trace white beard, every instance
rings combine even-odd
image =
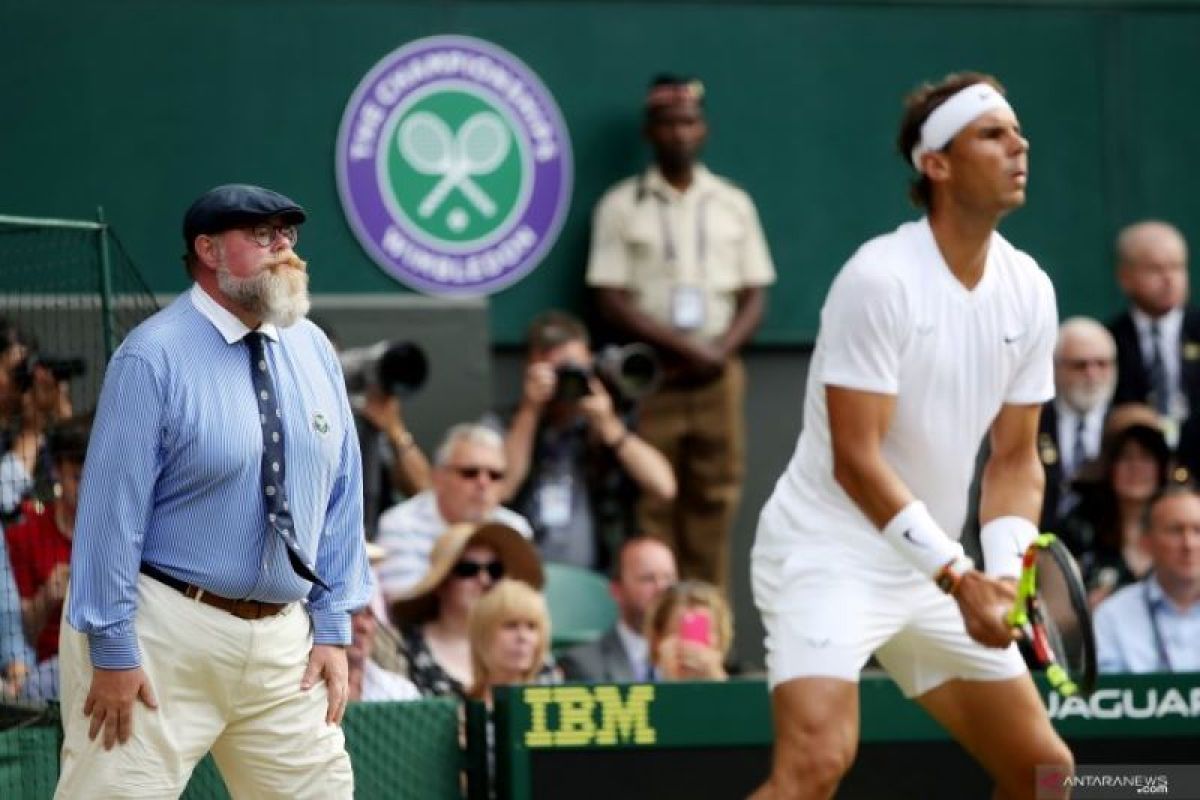
[[[284,328],[289,327],[305,316],[311,307],[307,288],[308,276],[305,271],[287,266],[280,267],[276,270],[266,269],[256,276],[248,278],[237,278],[230,273],[223,259],[217,271],[218,286],[224,294],[250,312],[261,317],[263,321]]]

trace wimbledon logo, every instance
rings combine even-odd
[[[489,294],[513,283],[532,271],[555,241],[570,201],[572,169],[569,135],[554,100],[534,74],[518,59],[494,45],[467,36],[437,36],[414,41],[383,58],[358,85],[343,115],[336,148],[337,181],[344,212],[360,244],[386,273],[416,289],[433,294],[454,295]]]

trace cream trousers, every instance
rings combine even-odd
[[[92,674],[86,636],[63,623],[60,647],[63,722],[65,734],[57,798],[176,798],[182,793],[194,767],[210,750],[233,798],[353,798],[353,777],[341,727],[326,724],[326,689],[321,682],[305,693],[299,689],[311,647],[311,623],[301,604],[293,604],[278,615],[251,622],[193,600],[147,576],[141,575],[135,625],[144,668],[159,704],[156,711],[135,700],[132,739],[105,752],[102,731],[93,742],[88,739],[89,718],[82,713]]]

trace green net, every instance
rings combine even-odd
[[[355,778],[355,797],[364,800],[461,800],[462,757],[459,742],[459,714],[456,700],[439,698],[403,703],[353,703],[348,707],[343,724]],[[0,732],[0,796],[8,800],[41,800],[52,797],[57,778],[61,731],[57,714],[52,711]],[[183,796],[187,800],[223,800],[230,797],[211,757],[206,757],[197,767]]]
[[[66,533],[73,525],[73,489],[65,493],[64,486],[75,478],[86,448],[89,415],[95,405],[108,356],[126,333],[158,308],[153,296],[114,232],[102,223],[0,216],[0,521],[5,531],[0,540],[0,702],[11,702],[9,713],[0,713],[0,731],[28,721],[26,714],[58,696],[57,637],[70,554],[70,540]]]

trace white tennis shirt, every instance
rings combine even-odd
[[[1050,280],[1033,259],[993,232],[982,279],[969,291],[953,275],[939,251],[926,218],[865,243],[836,276],[822,309],[820,328],[807,382],[803,429],[792,458],[764,509],[754,549],[764,554],[783,555],[802,543],[846,550],[875,567],[910,569],[834,480],[825,387],[829,385],[896,396],[895,412],[881,446],[885,459],[949,535],[957,539],[964,522],[977,449],[1003,404],[1041,404],[1054,395],[1052,356],[1057,326],[1055,295]]]

